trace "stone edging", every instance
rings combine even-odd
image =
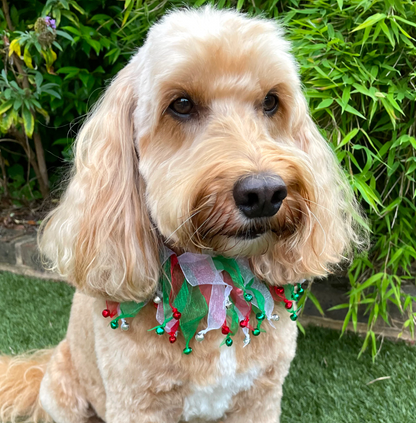
[[[342,331],[344,321],[335,320],[327,318],[314,316],[303,315],[299,317],[299,322],[306,327],[310,325],[322,327]],[[401,329],[393,327],[383,326],[377,326],[372,329],[376,335],[381,336],[393,341],[402,340],[414,344],[415,342],[411,335],[410,331],[405,330],[400,338],[397,336],[401,333]],[[367,324],[363,323],[357,322],[357,330],[355,331],[352,323],[350,321],[347,326],[346,330],[350,332],[355,332],[361,336],[365,336],[367,332]]]
[[[23,230],[20,231],[11,229],[0,228],[0,270],[40,278],[55,280],[63,280],[58,275],[44,269],[40,259],[40,255],[37,246],[36,233],[28,233]]]

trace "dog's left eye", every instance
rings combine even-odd
[[[279,100],[277,96],[271,93],[267,94],[263,101],[263,110],[266,115],[271,116],[276,113],[277,110],[279,105]]]
[[[194,108],[194,105],[190,99],[183,97],[175,100],[169,105],[169,109],[173,111],[174,113],[183,117],[185,117],[189,115],[193,112]]]

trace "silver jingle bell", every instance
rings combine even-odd
[[[160,304],[162,301],[162,299],[158,296],[157,295],[153,298],[153,302],[156,304]]]
[[[129,329],[129,324],[125,319],[121,319],[121,323],[120,327],[122,331],[128,331]]]
[[[243,348],[250,344],[251,340],[250,335],[246,335],[244,340],[243,347]]]
[[[278,314],[274,314],[270,316],[270,320],[274,321],[278,321],[280,318]]]
[[[204,339],[204,334],[200,332],[196,334],[195,337],[195,338],[198,342],[202,342]]]

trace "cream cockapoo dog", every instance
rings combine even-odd
[[[242,335],[237,333],[233,347],[219,346],[224,337],[219,330],[208,333],[191,355],[183,355],[184,341],[180,336],[174,345],[147,330],[155,325],[155,310],[150,303],[130,323],[130,331],[111,330],[101,314],[106,302],[145,301],[156,293],[161,267],[159,253],[164,244],[179,254],[209,252],[229,257],[248,257],[253,274],[270,286],[293,284],[307,278],[324,276],[358,243],[353,217],[357,212],[353,195],[331,151],[310,118],[293,56],[279,26],[271,20],[249,18],[236,12],[207,9],[174,11],[151,28],[145,43],[113,81],[88,118],[77,139],[75,162],[68,188],[58,208],[47,218],[40,245],[55,269],[77,288],[66,338],[54,349],[24,358],[0,358],[0,419],[12,422],[25,415],[31,423],[43,420],[61,423],[99,422],[114,423],[235,422],[278,423],[283,385],[296,349],[296,325],[280,304],[274,306],[281,319],[243,350]]]

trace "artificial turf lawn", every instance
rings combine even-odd
[[[297,355],[292,364],[289,376],[285,381],[281,423],[303,422],[308,423],[410,423],[416,421],[414,405],[416,398],[416,349],[403,343],[384,342],[383,347],[374,365],[369,355],[356,359],[363,339],[349,333],[339,340],[339,332],[318,328],[307,328],[306,336],[300,335],[298,344]],[[0,351],[10,354],[23,352],[29,349],[42,348],[57,344],[65,335],[73,292],[72,288],[62,283],[39,280],[0,272],[0,308],[2,316],[0,328]],[[389,380],[381,380],[368,385],[371,380],[389,375]]]

